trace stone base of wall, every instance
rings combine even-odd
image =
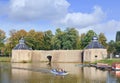
[[[44,61],[49,61],[47,57],[47,56],[51,56],[52,58],[51,62],[81,62],[83,60],[85,62],[92,62],[96,60],[100,60],[106,58],[107,56],[107,50],[105,49],[85,49],[84,51],[82,50],[52,50],[48,51],[40,50],[12,50],[12,57],[11,61],[14,62],[38,62],[42,61],[46,62]],[[95,57],[96,56],[98,57]]]

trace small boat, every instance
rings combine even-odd
[[[113,64],[112,65],[112,70],[120,71],[120,63],[115,63]]]
[[[68,72],[64,71],[60,71],[60,72],[55,69],[53,69],[50,71],[52,74],[59,75],[63,76],[68,74]]]

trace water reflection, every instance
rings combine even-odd
[[[120,76],[119,78],[120,72],[107,71],[103,71],[96,69],[92,67],[80,67],[75,65],[78,63],[53,63],[49,64],[45,63],[14,63],[0,63],[0,83],[119,83],[120,81]],[[50,70],[53,68],[62,68],[69,72],[69,75],[63,77],[61,76],[57,76],[50,73]]]
[[[0,83],[9,83],[11,74],[10,64],[9,66],[8,63],[0,63]],[[4,68],[3,69],[3,67],[4,67]]]

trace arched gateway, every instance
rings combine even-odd
[[[38,61],[36,62],[41,61],[48,61],[50,60],[47,58],[49,54],[52,58],[50,61],[53,62],[92,62],[96,60],[100,60],[106,58],[107,56],[107,50],[98,42],[98,38],[94,36],[92,39],[92,40],[89,45],[88,44],[84,50],[51,50],[47,51],[43,50],[32,50],[23,42],[25,42],[23,38],[21,38],[21,39],[14,49],[12,51],[12,57],[11,61],[14,62],[33,62]]]

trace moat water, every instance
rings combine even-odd
[[[4,63],[0,62],[0,83],[120,83],[120,71],[104,71],[91,67],[82,67],[78,65],[80,63],[51,63],[51,65],[45,62],[46,63]],[[53,68],[62,68],[66,70],[69,74],[63,77],[64,76],[58,76],[54,75],[49,71]]]

